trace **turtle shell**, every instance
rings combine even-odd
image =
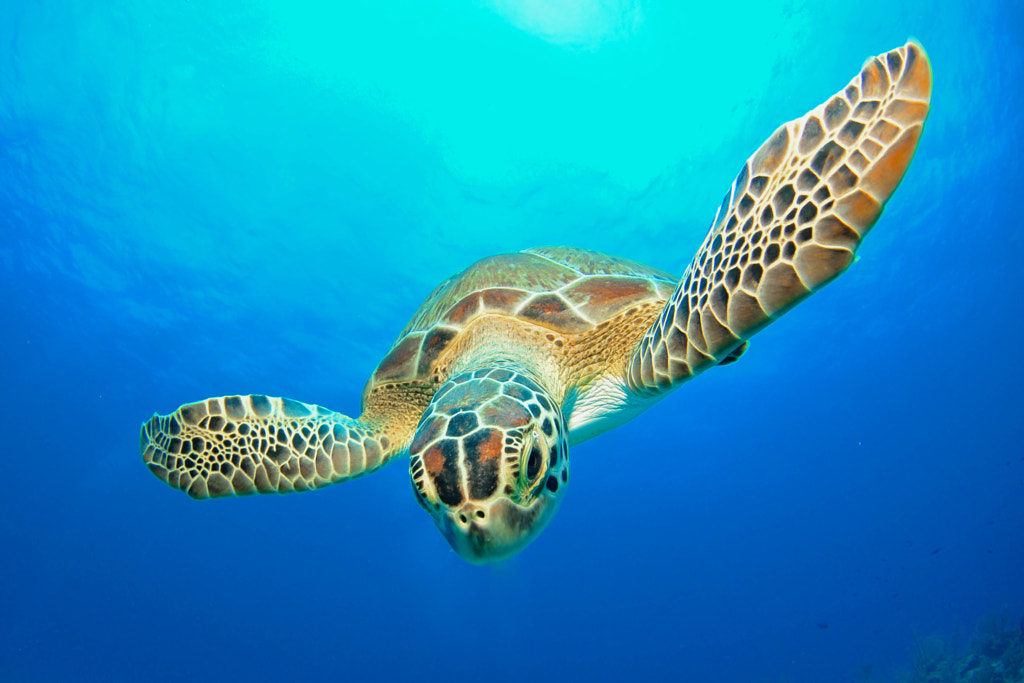
[[[585,332],[631,307],[645,302],[668,300],[678,281],[660,270],[628,260],[576,248],[555,247],[534,249],[484,258],[442,283],[425,300],[374,372],[367,388],[386,382],[414,381],[428,376],[444,350],[477,317],[487,314],[505,315],[561,333],[572,335]]]

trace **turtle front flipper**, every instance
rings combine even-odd
[[[141,427],[140,446],[144,461],[158,478],[196,498],[310,490],[357,477],[380,468],[400,449],[377,427],[323,408],[288,399],[253,395],[222,397],[185,405],[168,416],[155,415]]]
[[[802,118],[781,126],[745,164],[726,196],[705,239],[659,319],[649,328],[628,365],[628,386],[640,395],[666,391],[724,360],[748,338],[842,273],[853,261],[855,252],[902,178],[912,158],[929,108],[932,75],[924,50],[914,42],[870,60],[847,87]]]

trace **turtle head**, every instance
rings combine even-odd
[[[468,562],[483,564],[509,558],[530,543],[554,516],[568,480],[568,452],[565,422],[557,405],[536,382],[522,374],[501,368],[457,375],[440,387],[425,411],[410,447],[410,474],[418,501],[430,514],[453,549]]]

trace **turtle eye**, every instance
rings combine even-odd
[[[525,444],[521,455],[520,472],[521,488],[528,488],[535,484],[545,468],[547,462],[546,443],[537,432],[533,430]]]
[[[533,481],[539,473],[543,456],[539,444],[535,443],[531,448],[528,460],[526,473],[529,480]]]

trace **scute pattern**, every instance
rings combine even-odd
[[[660,318],[645,335],[629,366],[628,386],[643,395],[669,389],[728,357],[742,342],[845,270],[909,165],[929,109],[931,78],[928,61],[920,45],[912,43],[869,61],[848,87],[802,118],[780,127],[743,167],[724,200],[706,238]]]
[[[362,423],[321,407],[287,399],[254,395],[217,398],[182,406],[170,416],[155,415],[142,427],[140,447],[146,464],[158,478],[196,498],[308,490],[353,478],[374,471],[388,462],[395,450],[387,436]]]
[[[528,426],[533,422],[549,437],[554,437],[554,424],[565,425],[561,412],[537,383],[524,374],[500,368],[465,373],[452,378],[440,388],[423,414],[416,437],[410,447],[410,473],[419,502],[427,508],[432,497],[453,508],[468,502],[485,501],[501,491],[517,499],[520,494],[515,482],[520,473],[520,458]],[[565,439],[565,429],[560,429],[557,446],[552,450],[545,470],[557,479],[550,490],[558,491],[557,477],[564,483],[568,478],[568,445]],[[536,489],[544,482],[537,478]]]
[[[555,247],[534,249],[485,258],[439,286],[420,308],[373,374],[367,389],[383,383],[421,380],[432,373],[442,353],[474,319],[482,315],[495,314],[512,317],[564,334],[578,334],[589,331],[633,306],[652,301],[666,301],[678,281],[659,270],[630,261],[580,249]]]

